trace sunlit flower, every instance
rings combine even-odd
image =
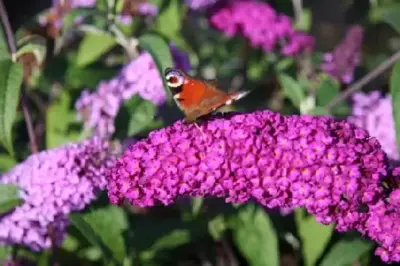
[[[306,50],[312,50],[314,45],[314,38],[304,33],[296,32],[293,27],[291,19],[285,15],[279,14],[267,3],[252,0],[248,1],[239,0],[230,2],[225,6],[217,10],[211,15],[210,20],[213,26],[217,29],[223,31],[226,35],[231,37],[240,34],[247,38],[252,47],[261,47],[267,52],[271,52],[276,50],[280,46],[280,52],[285,55],[295,55]]]
[[[31,155],[24,161],[0,177],[0,183],[15,184],[19,186],[24,203],[8,213],[0,217],[0,244],[20,244],[37,251],[51,247],[53,238],[54,244],[60,245],[65,236],[65,232],[68,225],[68,213],[81,210],[96,198],[96,192],[103,190],[106,185],[105,174],[106,168],[111,166],[114,161],[107,143],[98,138],[94,138],[77,144],[70,144]]]
[[[373,91],[375,92],[365,93],[360,92],[354,94],[352,98],[353,102],[352,109],[352,114],[347,120],[368,131],[370,135],[377,138],[388,157],[395,162],[400,160],[400,154],[397,149],[396,132],[394,124],[393,113],[390,95],[383,97],[379,91]]]

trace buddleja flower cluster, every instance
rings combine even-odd
[[[211,15],[210,21],[215,28],[222,31],[228,36],[232,36],[240,34],[249,40],[251,47],[260,47],[267,52],[271,52],[275,50],[279,44],[283,43],[280,52],[284,55],[295,55],[306,50],[312,50],[314,45],[314,38],[304,33],[296,32],[293,28],[291,18],[285,15],[279,14],[267,3],[255,1],[234,1],[230,2],[225,6],[219,9]]]
[[[164,103],[167,97],[159,71],[151,55],[144,51],[143,53],[126,65],[122,70],[119,75],[109,81],[102,81],[96,91],[91,93],[87,90],[83,91],[75,106],[80,116],[80,119],[84,121],[86,128],[93,130],[95,135],[106,138],[111,137],[115,130],[114,121],[123,102],[137,94],[144,99],[152,102],[156,105],[160,105]],[[175,62],[175,66],[187,71],[190,66],[189,60],[186,54],[178,50],[175,46],[171,46],[171,51]]]
[[[353,102],[352,109],[352,114],[347,120],[368,131],[370,135],[377,138],[388,157],[395,162],[400,160],[400,154],[398,150],[396,141],[394,119],[393,119],[391,99],[390,95],[382,97],[380,91],[373,91],[375,92],[365,93],[360,92],[354,94],[352,98]]]
[[[326,72],[335,78],[346,84],[348,84],[352,82],[354,78],[354,71],[356,67],[360,64],[361,60],[361,47],[363,39],[363,28],[357,25],[352,27],[348,30],[344,39],[335,49],[333,52],[326,53],[324,56],[324,61],[321,67],[322,71]]]
[[[6,184],[15,184],[19,186],[24,203],[8,213],[0,217],[0,244],[19,244],[24,245],[36,251],[48,248],[54,244],[59,245],[64,238],[66,228],[68,224],[68,213],[81,210],[96,197],[96,192],[105,188],[106,184],[105,174],[106,168],[111,166],[114,161],[107,143],[98,138],[93,138],[76,144],[70,144],[31,155],[24,161],[0,177],[0,182]]]
[[[169,205],[178,197],[185,196],[204,197],[211,196],[225,198],[226,202],[243,203],[252,199],[269,208],[292,208],[305,207],[320,223],[327,224],[335,222],[337,230],[342,231],[356,229],[376,240],[381,246],[377,251],[385,261],[399,261],[400,240],[396,235],[386,241],[389,235],[383,236],[377,233],[383,231],[373,219],[381,221],[382,213],[390,213],[390,208],[384,199],[384,192],[381,185],[383,179],[387,174],[387,165],[385,155],[376,139],[370,137],[366,131],[357,127],[346,121],[337,121],[328,117],[296,116],[284,116],[268,111],[260,111],[252,113],[218,117],[200,125],[203,136],[195,125],[186,125],[180,121],[169,127],[151,133],[147,139],[141,140],[129,147],[108,174],[108,195],[112,203],[119,204],[126,200],[132,204],[144,207],[159,204]],[[388,214],[387,222],[392,221],[388,228],[395,223],[399,226],[398,216]]]

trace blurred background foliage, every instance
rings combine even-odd
[[[269,109],[287,114],[328,114],[343,118],[350,114],[349,102],[342,101],[329,110],[325,107],[347,87],[326,74],[318,73],[317,79],[310,79],[305,75],[301,57],[287,57],[253,48],[241,37],[228,38],[210,26],[206,15],[201,12],[191,12],[182,0],[148,0],[158,7],[159,13],[156,17],[134,17],[131,24],[116,27],[110,6],[116,6],[117,12],[122,8],[121,0],[98,0],[94,9],[74,9],[64,17],[61,31],[54,36],[52,30],[38,27],[36,15],[49,9],[52,2],[41,0],[10,0],[5,2],[12,27],[17,36],[19,60],[24,69],[24,85],[40,150],[52,148],[68,142],[86,138],[89,134],[78,120],[74,105],[83,89],[95,90],[100,81],[110,79],[118,74],[122,66],[132,59],[131,42],[138,42],[140,49],[149,51],[161,71],[173,64],[167,43],[172,42],[189,55],[192,67],[189,73],[194,76],[210,79],[217,78],[221,87],[228,89],[251,89],[252,93],[234,107],[237,111]],[[40,265],[84,265],[267,265],[302,265],[309,266],[382,265],[381,260],[373,255],[374,243],[355,233],[339,234],[330,226],[321,225],[300,209],[283,216],[279,210],[266,210],[255,204],[232,206],[215,199],[185,199],[168,208],[143,209],[128,205],[120,207],[109,205],[105,192],[98,200],[83,212],[71,214],[68,235],[60,248],[34,254],[23,247],[0,247],[0,259],[14,257],[27,259]],[[364,27],[365,35],[362,47],[363,60],[354,73],[356,81],[400,50],[400,1],[390,0],[311,0],[299,1],[302,5],[301,14],[295,14],[292,0],[266,1],[278,11],[294,18],[296,28],[308,32],[317,39],[315,51],[306,59],[316,65],[320,63],[324,53],[335,48],[342,39],[350,25],[359,24]],[[169,102],[160,107],[136,96],[124,103],[116,119],[115,145],[129,138],[140,139],[154,129],[164,127],[183,117],[179,110]],[[0,152],[0,171],[5,172],[30,153],[29,140],[21,111],[15,114],[11,137]],[[0,196],[0,212],[18,204],[15,189],[1,187]],[[389,70],[364,86],[364,91],[379,89],[384,92],[389,92]],[[76,16],[88,16],[85,25],[74,25]],[[0,56],[8,54],[4,36],[0,46]],[[8,71],[0,67],[0,80]],[[313,98],[308,98],[311,90],[316,92]]]

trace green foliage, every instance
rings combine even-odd
[[[103,55],[117,45],[117,43],[115,39],[112,35],[103,33],[87,33],[80,45],[77,56],[77,65],[82,68],[94,62],[100,58]]]
[[[339,82],[336,81],[326,74],[322,74],[319,76],[321,80],[321,84],[317,90],[316,91],[316,99],[317,105],[322,106],[324,106],[331,102],[340,92]]]
[[[125,214],[120,208],[113,206],[103,208],[92,211],[86,214],[74,213],[70,215],[70,221],[85,237],[90,243],[99,248],[104,259],[109,263],[116,262],[121,263],[126,255],[125,242],[124,244],[123,232],[127,227],[127,223]]]
[[[139,39],[139,43],[141,48],[148,51],[152,56],[156,64],[159,71],[161,77],[163,77],[165,69],[169,67],[173,67],[173,63],[172,58],[168,44],[162,37],[156,34],[149,33],[142,35]],[[166,83],[164,77],[163,80],[164,87],[169,96],[169,99],[172,99],[171,94]]]
[[[16,164],[16,162],[14,158],[6,154],[0,154],[0,174],[1,172],[5,172],[7,171],[11,168]]]
[[[22,66],[7,59],[0,60],[0,144],[4,146],[10,154],[14,153],[13,149],[12,140],[12,128],[16,115],[19,98],[23,72]]]
[[[0,215],[3,214],[19,205],[23,202],[21,198],[19,196],[19,190],[17,186],[12,184],[0,184]]]
[[[294,79],[288,75],[283,73],[279,73],[278,76],[279,81],[282,87],[283,92],[286,97],[290,100],[295,107],[300,108],[300,106],[302,102],[305,98],[305,92],[303,87]]]
[[[242,253],[244,255],[251,265],[258,266],[275,266],[279,265],[279,254],[277,234],[273,225],[264,209],[261,208],[254,205],[249,205],[242,208],[239,212],[236,223],[233,230],[234,230],[233,235],[235,243]]]
[[[320,266],[345,266],[350,265],[362,256],[372,249],[372,243],[364,240],[358,239],[349,240],[343,239],[333,245],[329,252],[324,258]]]
[[[400,9],[400,3],[395,3],[397,4],[391,4],[372,9],[371,9],[370,13],[370,17],[373,22],[376,22],[381,21],[386,23],[399,33],[400,33],[400,15],[399,17]]]
[[[390,81],[390,93],[392,102],[392,106],[394,122],[396,131],[396,137],[398,150],[400,150],[400,62],[397,62],[393,69]]]
[[[302,209],[297,209],[295,212],[296,224],[300,237],[302,244],[302,252],[305,262],[305,266],[312,266],[316,264],[317,259],[321,256],[327,245],[332,235],[334,229],[333,225],[324,225],[316,221],[315,217],[306,215],[305,211]]]
[[[180,46],[185,45],[184,41],[181,36],[181,30],[185,13],[185,8],[183,4],[182,6],[182,1],[176,0],[170,0],[167,2],[167,6],[163,7],[162,5],[158,5],[162,8],[160,14],[157,18],[154,24],[151,28],[151,30],[157,32],[162,35],[173,41]],[[156,2],[162,3],[160,0]]]
[[[47,113],[46,122],[46,148],[53,148],[60,145],[68,143],[69,141],[77,139],[77,132],[69,132],[69,127],[76,118],[76,114],[69,109],[71,104],[71,100],[69,94],[66,92],[62,92],[59,97],[50,105]]]
[[[120,138],[132,137],[140,133],[142,133],[152,129],[158,125],[163,122],[154,119],[157,110],[155,105],[149,101],[141,99],[139,96],[135,96],[125,102],[118,113],[115,124],[117,129],[115,135]]]

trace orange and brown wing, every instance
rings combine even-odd
[[[195,79],[189,77],[185,81],[182,90],[177,98],[178,104],[185,114],[186,120],[193,121],[200,117],[208,114],[222,106],[230,99],[230,95],[220,90],[216,89],[215,84],[208,81],[203,81]]]

